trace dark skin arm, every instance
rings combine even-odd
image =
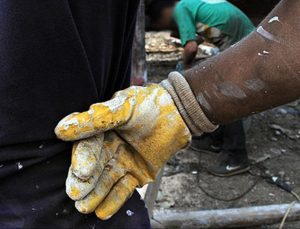
[[[198,50],[198,46],[196,41],[189,41],[185,44],[183,54],[183,60],[184,68],[190,68],[194,60]]]
[[[233,47],[225,51],[221,54],[204,62],[185,72],[184,75],[208,118],[213,122],[217,124],[225,123],[280,105],[290,102],[299,98],[300,94],[300,24],[298,18],[300,14],[300,1],[296,0],[282,0],[279,4],[267,17],[261,24],[258,29]]]

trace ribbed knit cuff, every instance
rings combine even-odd
[[[171,72],[168,77],[168,79],[161,82],[161,86],[163,86],[169,93],[172,97],[180,113],[193,135],[200,135],[204,132],[212,132],[219,127],[211,123],[204,113],[194,95],[189,85],[185,79],[180,73],[176,72]]]
[[[166,89],[171,96],[180,114],[190,130],[193,135],[201,135],[203,132],[196,127],[192,122],[189,117],[189,116],[185,110],[185,109],[181,103],[173,87],[168,80],[165,80],[161,82],[160,85]]]

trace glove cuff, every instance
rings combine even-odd
[[[172,97],[180,113],[193,135],[200,135],[204,132],[212,132],[219,127],[211,123],[204,113],[200,106],[187,82],[183,76],[178,72],[171,72],[168,77],[168,79],[161,82],[161,86],[163,86],[169,93]]]

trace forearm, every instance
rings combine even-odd
[[[183,62],[185,67],[191,66],[195,58],[196,54],[197,53],[190,53],[184,52],[183,55]]]
[[[198,46],[196,42],[197,41],[190,41],[185,45],[183,53],[183,60],[184,66],[185,68],[189,68],[192,64],[196,56],[198,50]]]
[[[300,97],[300,44],[299,40],[300,34],[300,25],[296,17],[300,14],[300,1],[292,0],[283,0],[269,15],[262,23],[260,28],[245,39],[221,54],[204,62],[190,70],[185,72],[184,75],[206,116],[213,122],[217,124],[228,122],[261,111],[295,100]]]

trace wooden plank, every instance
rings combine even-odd
[[[153,213],[154,205],[156,200],[160,185],[163,174],[163,172],[164,168],[162,168],[157,176],[155,181],[149,184],[147,188],[144,200],[148,209],[149,218],[151,219],[153,217]]]
[[[134,37],[132,52],[132,65],[131,80],[131,84],[134,85],[141,86],[145,84],[147,80],[146,62],[145,45],[145,14],[144,1],[140,1],[139,9],[138,9],[136,25],[136,29]]]

